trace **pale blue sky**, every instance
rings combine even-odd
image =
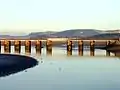
[[[30,32],[34,30],[35,31],[40,31],[53,30],[51,31],[59,30],[72,29],[81,28],[85,28],[104,29],[119,29],[120,27],[120,0],[0,0],[0,31],[6,30],[13,31],[17,31]]]

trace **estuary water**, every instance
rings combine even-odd
[[[39,62],[40,63],[36,66],[32,68],[30,68],[24,71],[20,72],[4,77],[0,77],[0,90],[120,90],[120,78],[119,80],[120,74],[120,61],[119,57],[114,57],[114,54],[110,54],[113,55],[109,57],[105,56],[105,53],[107,53],[103,50],[96,50],[95,55],[96,56],[89,56],[89,49],[86,49],[84,52],[84,56],[78,56],[77,47],[74,51],[73,49],[73,55],[68,57],[66,54],[66,52],[65,48],[53,48],[53,55],[51,56],[47,56],[46,54],[46,50],[44,47],[42,50],[42,55],[36,54],[35,49],[36,48],[32,47],[32,52],[30,55],[26,55],[37,59]],[[23,46],[22,48],[21,55],[25,55],[25,51]],[[11,53],[14,54],[14,47],[10,47],[13,48]],[[4,52],[3,47],[2,48],[2,52]]]

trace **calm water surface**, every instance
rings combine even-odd
[[[32,53],[30,56],[35,58],[39,61],[39,65],[36,66],[27,70],[27,72],[23,71],[6,77],[0,77],[0,90],[120,90],[120,78],[119,80],[120,74],[120,59],[117,57],[105,57],[105,51],[98,50],[94,53],[98,56],[92,57],[89,56],[89,51],[86,50],[83,57],[77,56],[77,52],[75,49],[73,52],[73,56],[67,57],[65,53],[66,53],[65,49],[55,48],[53,50],[53,56],[46,56],[46,49],[43,49],[42,52],[43,52],[41,56],[36,54],[34,48],[32,48]],[[22,53],[24,56],[24,47],[22,47]],[[14,49],[13,48],[12,53],[14,53]]]

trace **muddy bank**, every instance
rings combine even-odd
[[[22,71],[35,66],[38,64],[38,61],[35,59],[31,57],[24,56],[20,55],[8,54],[0,54],[0,77],[6,76],[12,74]]]

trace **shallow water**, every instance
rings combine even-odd
[[[95,54],[97,55],[93,57],[89,56],[89,50],[87,50],[84,52],[84,56],[78,56],[76,50],[73,51],[73,55],[69,57],[66,54],[66,52],[64,48],[60,49],[61,48],[53,48],[53,55],[51,56],[46,56],[46,51],[45,47],[42,51],[42,55],[41,56],[36,54],[35,52],[35,48],[33,46],[32,48],[32,53],[30,56],[35,58],[39,61],[39,65],[36,66],[27,70],[27,72],[23,71],[6,77],[1,77],[0,80],[0,90],[119,90],[120,88],[120,84],[119,86],[120,81],[119,76],[120,78],[120,59],[117,57],[112,56],[110,57],[106,57],[105,55],[105,51],[100,50],[96,50]],[[23,46],[22,49],[22,55],[25,55],[24,48]],[[12,53],[14,53],[14,49],[12,49]],[[3,48],[2,51],[3,53]]]

